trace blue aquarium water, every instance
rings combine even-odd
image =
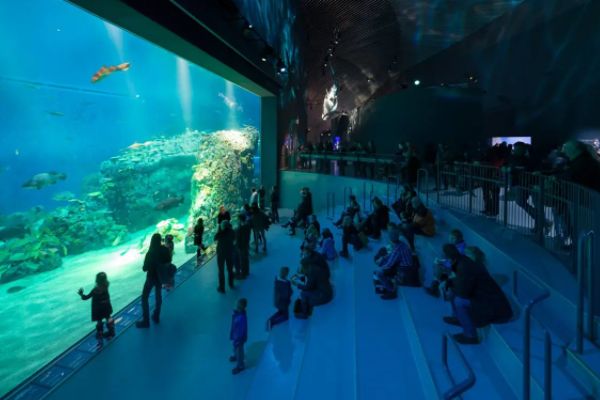
[[[57,0],[24,0],[17,2],[0,2],[0,176],[0,313],[0,396],[8,391],[93,328],[89,303],[81,301],[75,292],[80,287],[91,290],[96,272],[105,271],[111,283],[110,292],[115,311],[139,295],[144,278],[140,265],[151,234],[157,231],[175,235],[177,263],[189,258],[193,248],[189,234],[195,218],[204,217],[209,231],[214,225],[214,215],[221,204],[231,208],[247,197],[248,188],[260,182],[259,161],[260,98],[209,72],[68,3]]]

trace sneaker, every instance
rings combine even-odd
[[[219,293],[223,293],[224,295],[225,291],[224,288],[218,287],[217,290]]]
[[[149,321],[145,320],[140,320],[135,323],[135,325],[136,327],[142,329],[149,328],[150,324],[149,325]]]
[[[244,367],[234,367],[236,368],[232,369],[232,374],[235,375],[243,371],[244,369]]]
[[[459,321],[456,317],[452,316],[447,316],[443,317],[444,322],[448,324],[457,326],[461,326],[461,325]]]
[[[475,345],[480,343],[479,339],[476,337],[470,337],[461,333],[459,334],[454,334],[453,337],[459,344],[470,345]]]

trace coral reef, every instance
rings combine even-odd
[[[239,208],[245,201],[245,197],[253,184],[254,170],[253,157],[256,151],[258,132],[254,127],[245,127],[239,130],[226,130],[218,131],[210,135],[205,135],[197,151],[197,163],[194,167],[192,182],[191,196],[193,200],[188,218],[188,227],[192,228],[197,218],[202,217],[205,222],[205,235],[210,235],[216,227],[216,216],[221,205],[231,210]],[[186,251],[194,252],[193,243],[189,235],[186,244]]]

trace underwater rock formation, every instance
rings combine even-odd
[[[115,220],[132,231],[145,228],[173,215],[184,215],[190,206],[189,192],[192,168],[196,161],[197,149],[204,135],[196,131],[187,131],[183,134],[167,138],[162,138],[142,143],[135,143],[124,150],[121,154],[103,162],[101,166],[100,190],[106,199]]]

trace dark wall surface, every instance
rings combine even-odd
[[[482,123],[481,94],[478,90],[436,87],[429,88],[421,87],[413,87],[380,98],[370,103],[359,111],[357,125],[350,139],[363,143],[373,140],[378,153],[392,153],[396,151],[398,143],[409,141],[422,151],[428,143],[469,143],[471,147],[475,147],[478,142],[485,140]]]
[[[401,91],[401,85],[419,78],[423,86],[454,85],[467,85],[481,88],[481,133],[474,129],[465,137],[458,135],[455,139],[472,141],[473,138],[499,136],[532,136],[535,144],[544,149],[571,138],[600,137],[600,37],[599,33],[600,1],[587,0],[527,0],[513,13],[507,15],[461,42],[407,70],[397,80],[388,82],[388,90]],[[425,131],[417,126],[429,113],[418,110],[411,118],[409,136],[420,138]],[[384,96],[372,98],[370,108],[381,109],[378,103],[387,104],[390,100]],[[417,108],[410,100],[398,102],[398,114],[401,108]],[[454,132],[454,125],[460,128],[455,116],[449,115],[448,130]],[[469,82],[469,76],[475,77],[476,82]],[[378,133],[371,133],[379,143]],[[413,90],[405,90],[406,96]]]

